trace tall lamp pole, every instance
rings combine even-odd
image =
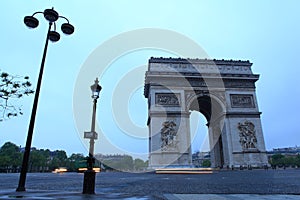
[[[62,32],[68,35],[72,34],[74,31],[74,27],[70,24],[68,19],[60,15],[53,9],[47,9],[42,12],[36,12],[31,16],[25,16],[24,21],[25,25],[30,28],[35,28],[39,25],[39,21],[33,16],[40,13],[44,14],[44,17],[49,23],[43,54],[36,89],[30,120],[25,148],[23,158],[21,171],[19,179],[19,183],[16,191],[18,192],[25,191],[25,185],[29,159],[32,139],[37,108],[40,90],[44,68],[44,65],[46,57],[48,45],[48,41],[57,42],[60,38],[60,34],[56,30],[56,21],[60,18],[66,19],[67,23],[63,23],[61,27]],[[54,31],[51,30],[53,24],[54,26]]]
[[[92,120],[91,127],[91,131],[89,132],[84,132],[84,138],[89,139],[90,139],[89,154],[87,162],[88,166],[86,171],[84,173],[83,192],[81,193],[86,194],[95,194],[95,172],[93,169],[93,165],[95,161],[94,156],[94,142],[98,137],[98,135],[95,130],[96,110],[97,100],[99,97],[100,92],[102,88],[98,83],[99,83],[98,78],[96,78],[95,83],[90,87],[92,91],[93,105]]]

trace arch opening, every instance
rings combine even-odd
[[[211,163],[211,167],[218,167],[222,168],[224,164],[224,153],[223,148],[224,144],[222,137],[222,125],[223,121],[222,118],[223,108],[217,100],[213,97],[209,95],[203,96],[196,96],[190,103],[188,109],[194,115],[195,112],[198,112],[198,118],[202,119],[199,115],[203,115],[202,120],[198,122],[201,127],[197,127],[196,131],[202,131],[202,133],[196,132],[193,136],[193,130],[191,129],[192,137],[192,141],[191,142],[193,151],[192,160],[194,166],[199,167],[197,166],[207,167],[207,165],[203,166],[203,161],[209,159]],[[202,146],[205,145],[206,140],[208,140],[209,146],[208,148],[199,148],[199,153],[195,154],[193,147],[199,142],[193,140],[198,140],[202,138]],[[206,127],[203,127],[205,123],[203,120],[207,121],[206,122]],[[190,123],[194,123],[195,120],[191,120]],[[203,130],[205,133],[205,137],[203,137]],[[191,124],[191,128],[196,126]]]
[[[194,110],[195,111],[191,111],[190,118],[190,126],[191,142],[192,162],[193,166],[198,167],[202,167],[206,166],[211,163],[210,162],[210,157],[209,152],[210,150],[209,145],[208,132],[207,121],[204,115],[199,112]]]

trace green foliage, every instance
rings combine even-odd
[[[148,167],[148,163],[143,161],[143,160],[138,158],[134,160],[134,167],[135,171],[139,171],[143,170]]]
[[[44,156],[43,155],[41,151],[39,150],[32,150],[30,154],[29,164],[29,168],[28,171],[30,172],[34,172],[43,171],[43,166],[45,166],[46,160],[47,158]]]
[[[103,163],[107,166],[108,166],[113,169],[118,170],[125,171],[129,171],[133,170],[133,160],[131,156],[123,155],[125,156],[117,156],[114,158],[105,159],[101,162]]]
[[[296,164],[295,163],[295,159],[296,158],[292,157],[288,156],[290,157],[285,157],[284,160],[284,165],[287,166],[293,166],[293,168]]]
[[[31,87],[32,85],[29,81],[29,77],[27,76],[23,77],[19,76],[14,76],[9,74],[5,72],[0,72],[0,121],[21,115],[23,114],[20,106],[17,106],[16,99],[19,99],[23,97],[23,96],[27,96],[34,93],[34,92]]]
[[[21,160],[22,156],[20,152],[19,151],[19,147],[14,144],[10,142],[6,142],[0,149],[0,167],[1,171],[11,172],[15,172],[21,164]]]
[[[300,154],[298,154],[295,159],[295,165],[298,167],[300,167]]]
[[[49,166],[50,170],[54,170],[56,168],[63,167],[67,167],[68,165],[67,155],[65,151],[61,150],[57,150],[51,153],[54,154],[51,157],[51,161],[49,162]]]
[[[29,161],[28,166],[28,172],[49,172],[59,167],[65,167],[69,168],[69,172],[71,170],[77,171],[76,164],[74,167],[74,161],[79,162],[83,160],[84,158],[82,154],[77,154],[79,155],[72,154],[70,158],[68,158],[66,152],[62,150],[57,150],[52,152],[48,149],[44,150],[45,149],[32,149],[30,153]],[[17,172],[21,169],[22,159],[22,154],[18,146],[10,142],[6,142],[0,149],[0,172]]]
[[[292,167],[296,167],[294,166],[300,167],[300,155],[298,155],[295,157],[291,156],[287,156],[280,154],[274,154],[276,155],[272,155],[269,161],[269,163],[273,166],[283,167],[287,167],[291,166]]]
[[[86,167],[87,166],[85,158],[83,154],[76,153],[78,154],[73,153],[68,159],[68,170],[71,171],[77,171],[78,168]]]
[[[62,167],[66,167],[70,171],[77,171],[78,168],[87,167],[86,158],[83,154],[78,153],[74,153],[68,158],[65,151],[61,150],[51,151],[48,149],[32,149],[30,153],[29,161],[28,166],[28,172],[50,172],[57,168]],[[94,166],[103,168],[107,170],[132,171],[142,171],[146,169],[148,165],[148,161],[144,162],[143,160],[138,158],[134,159],[128,155],[112,155],[108,156],[101,156],[95,162]],[[19,172],[21,168],[23,153],[20,152],[20,148],[16,145],[10,142],[6,142],[0,149],[0,172]]]
[[[202,166],[203,167],[211,167],[211,161],[207,159],[205,159],[204,161],[203,159]]]
[[[109,155],[105,156],[101,155],[96,155],[96,157],[101,163],[104,168],[104,169],[108,170],[127,171],[140,171],[145,170],[148,166],[148,161],[144,162],[144,161],[138,158],[137,157],[134,161],[133,158],[131,156],[127,155]]]
[[[284,165],[285,161],[284,160],[285,156],[280,154],[276,154],[272,156],[270,161],[271,165],[280,166],[280,167]]]

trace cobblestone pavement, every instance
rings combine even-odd
[[[299,200],[300,196],[298,195],[265,195],[245,194],[230,194],[232,195],[224,194],[177,194],[173,195],[165,195],[166,200]]]
[[[54,174],[50,173],[28,173],[27,178],[26,187],[27,193],[13,193],[17,186],[19,174],[0,174],[0,198],[15,198],[17,194],[24,199],[32,199],[33,195],[42,197],[55,198],[59,196],[70,197],[73,199],[89,198],[102,199],[125,199],[132,200],[137,199],[141,200],[148,199],[175,199],[173,200],[187,199],[191,200],[196,199],[251,199],[250,196],[254,199],[278,199],[300,199],[300,169],[293,170],[254,170],[232,171],[222,171],[212,174],[165,174],[143,173],[98,173],[96,179],[96,195],[88,197],[81,195],[83,180],[83,174],[75,173]],[[265,195],[261,198],[256,195]],[[229,196],[223,194],[230,194]],[[246,196],[250,194],[249,198]]]

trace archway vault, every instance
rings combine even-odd
[[[187,103],[187,110],[192,111],[197,111],[204,115],[206,119],[208,128],[208,132],[210,148],[211,159],[213,166],[222,167],[224,166],[224,156],[228,155],[224,155],[222,133],[222,129],[224,128],[225,108],[225,103],[227,102],[222,102],[221,98],[214,94],[205,93],[205,95],[201,94],[204,92],[197,92],[196,90],[194,97],[190,99]]]
[[[255,84],[260,75],[253,74],[251,68],[252,64],[248,61],[236,61],[197,59],[165,58],[151,58],[149,61],[148,70],[146,74],[144,94],[148,101],[149,153],[149,167],[153,168],[170,166],[183,167],[192,167],[191,155],[190,122],[190,111],[198,111],[204,115],[207,121],[209,137],[211,159],[213,167],[227,167],[254,166],[261,167],[267,164],[267,159],[259,112],[256,99]]]
[[[208,123],[212,122],[210,121],[212,120],[216,120],[224,115],[226,110],[225,105],[226,102],[222,101],[222,99],[215,94],[211,94],[207,91],[208,92],[200,91],[194,91],[194,95],[188,99],[187,98],[186,106],[186,110],[189,110],[194,111],[192,110],[198,111],[204,115]],[[205,94],[202,93],[204,92]]]

